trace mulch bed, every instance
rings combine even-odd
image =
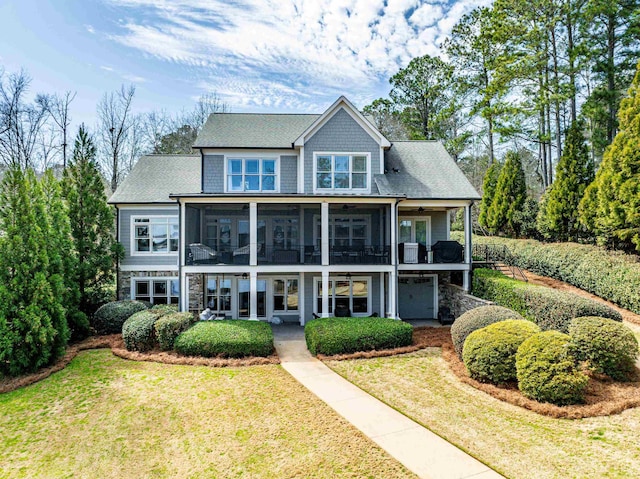
[[[421,327],[414,330],[413,344],[406,347],[388,350],[364,352],[345,355],[326,356],[318,355],[320,360],[343,360],[382,357],[413,352],[428,347],[437,347],[442,348],[442,355],[452,371],[460,381],[488,394],[497,399],[530,410],[539,414],[556,418],[575,419],[610,415],[619,413],[627,409],[640,406],[640,370],[636,369],[636,377],[634,381],[623,383],[614,381],[604,376],[591,374],[586,393],[585,404],[561,407],[547,403],[541,403],[524,397],[515,384],[498,387],[492,384],[482,383],[471,378],[466,368],[455,352],[451,340],[449,327]]]
[[[155,350],[143,353],[128,351],[125,347],[121,334],[91,337],[68,347],[65,354],[52,365],[41,369],[35,373],[25,375],[13,378],[0,379],[0,394],[12,391],[38,382],[65,368],[78,353],[85,350],[109,348],[115,356],[125,359],[137,361],[145,361],[176,365],[190,365],[214,367],[233,367],[275,364],[279,364],[280,360],[276,354],[266,357],[228,358],[217,357],[211,358],[182,356],[174,352],[166,352]]]

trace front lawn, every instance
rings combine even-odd
[[[355,384],[468,452],[511,479],[582,478],[640,478],[640,408],[629,409],[618,415],[575,420],[553,419],[498,400],[461,382],[450,370],[439,349],[429,348],[418,352],[394,357],[326,362],[328,366]]]
[[[271,365],[236,368],[213,368],[193,366],[172,366],[158,363],[127,361],[114,357],[108,349],[80,353],[65,369],[34,385],[0,395],[0,478],[90,477],[109,478],[156,478],[245,477],[254,478],[415,477],[298,383],[279,366]]]

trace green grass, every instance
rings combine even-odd
[[[73,477],[120,478],[254,478],[415,477],[300,385],[278,365],[237,368],[212,368],[192,366],[171,366],[155,363],[126,361],[115,357],[107,350],[80,353],[66,369],[34,385],[0,396],[0,478],[52,478]]]
[[[631,409],[615,416],[570,420],[554,419],[505,403],[460,382],[450,371],[438,349],[431,348],[416,353],[386,358],[327,362],[329,366],[352,382],[471,454],[511,479],[584,478],[640,478],[640,408]]]
[[[269,324],[265,322],[242,320],[224,320],[222,321],[207,321],[199,322],[177,337],[174,344],[175,350],[184,355],[211,357],[219,356],[228,357],[261,356],[269,356],[274,350],[272,329]]]

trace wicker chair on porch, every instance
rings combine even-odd
[[[190,244],[189,243],[190,257],[191,262],[195,264],[200,263],[207,263],[213,260],[217,256],[217,252],[211,248],[203,244],[199,243],[194,243]]]

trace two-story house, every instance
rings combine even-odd
[[[437,317],[438,310],[438,284],[447,280],[453,271],[462,273],[464,288],[468,290],[471,270],[471,204],[481,198],[438,141],[390,141],[343,96],[322,114],[212,114],[196,139],[194,155],[154,155],[142,157],[109,201],[117,207],[118,237],[126,252],[118,271],[119,299],[132,298],[158,303],[178,303],[181,309],[199,312],[208,307],[218,316],[264,320],[275,318],[302,324],[314,317],[378,315],[405,319]],[[462,208],[465,213],[465,249],[449,241],[449,212]]]

